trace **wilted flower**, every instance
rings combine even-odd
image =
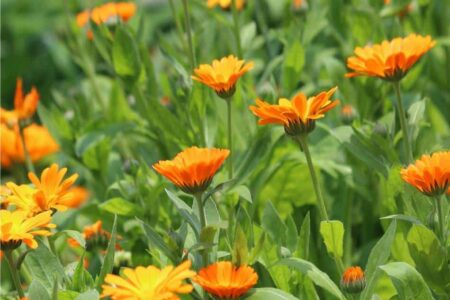
[[[51,222],[51,211],[43,212],[30,218],[25,211],[11,211],[2,209],[0,212],[0,246],[3,251],[8,250],[12,250],[20,246],[23,241],[28,247],[35,249],[38,245],[34,237],[38,235],[43,236],[48,236],[52,234],[48,229],[56,227]]]
[[[197,276],[192,279],[206,291],[219,299],[238,299],[243,295],[257,283],[258,277],[253,268],[244,265],[239,267],[234,266],[230,261],[223,261],[212,264],[200,270]]]
[[[354,266],[346,269],[343,274],[340,283],[342,288],[345,292],[353,294],[355,293],[359,293],[365,288],[366,284],[365,276],[363,270],[358,266]]]
[[[339,100],[331,101],[330,98],[338,88],[335,87],[326,92],[322,92],[315,96],[308,98],[302,93],[297,94],[290,100],[283,98],[279,99],[279,103],[275,105],[269,104],[259,99],[256,100],[256,106],[250,106],[250,110],[257,116],[261,118],[257,123],[261,125],[270,124],[276,124],[283,125],[287,134],[291,136],[296,136],[306,134],[312,131],[315,127],[315,122],[316,120],[324,117],[326,112],[330,110],[339,104]]]
[[[196,75],[191,78],[202,83],[214,89],[217,94],[221,97],[227,99],[234,94],[237,80],[254,66],[252,62],[247,63],[243,60],[240,60],[232,55],[231,55],[220,60],[213,60],[212,65],[202,64],[198,68],[194,70],[195,74]]]
[[[363,48],[357,47],[354,52],[356,56],[349,57],[347,61],[347,66],[355,72],[346,73],[346,77],[363,76],[369,76],[378,77],[385,80],[392,81],[398,81],[404,77],[412,66],[427,52],[435,46],[436,42],[429,36],[423,36],[411,34],[404,38],[396,38],[390,41],[384,41],[380,44],[369,45]]]
[[[191,147],[177,154],[173,160],[160,161],[152,166],[156,171],[168,179],[179,188],[185,192],[191,194],[196,194],[205,191],[210,184],[215,174],[221,166],[224,161],[229,155],[230,151],[226,149],[205,148]]]
[[[22,78],[17,78],[16,88],[14,100],[14,110],[10,111],[0,108],[0,116],[1,122],[11,127],[12,127],[19,122],[17,121],[30,119],[34,114],[37,108],[39,100],[39,95],[37,90],[34,86],[29,93],[23,96]]]
[[[103,291],[101,298],[109,297],[113,300],[137,299],[141,300],[152,299],[156,299],[160,300],[167,299],[171,299],[175,300],[179,299],[178,294],[189,294],[193,289],[192,285],[183,283],[183,281],[191,278],[195,275],[194,271],[190,270],[191,265],[191,261],[186,261],[176,267],[170,266],[160,269],[154,266],[143,267],[139,265],[136,269],[126,268],[123,269],[123,277],[111,274],[108,274],[105,279],[105,283],[102,287]]]
[[[27,149],[32,161],[34,162],[38,161],[46,156],[54,153],[59,150],[59,146],[45,127],[35,124],[31,124],[24,129],[24,138]],[[14,126],[13,129],[8,128],[5,124],[1,124],[0,133],[1,131],[0,137],[1,141],[0,145],[1,153],[1,166],[8,169],[14,163],[25,163],[25,156],[22,143],[20,139],[18,125]]]
[[[431,155],[424,155],[418,160],[414,164],[410,164],[408,167],[401,170],[401,175],[404,181],[410,184],[419,190],[419,191],[428,196],[439,196],[450,191],[450,151],[435,152]]]

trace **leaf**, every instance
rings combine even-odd
[[[73,230],[63,230],[56,233],[52,236],[49,238],[53,238],[51,239],[55,240],[60,237],[60,236],[65,235],[76,240],[81,247],[85,248],[86,241],[85,240],[83,236],[80,232]]]
[[[28,291],[28,295],[30,300],[50,300],[50,296],[46,288],[41,282],[40,280],[34,279],[31,283]]]
[[[42,285],[46,288],[49,295],[53,289],[55,279],[62,283],[66,275],[65,274],[64,269],[55,256],[39,238],[38,240],[38,248],[28,254],[25,259],[25,262],[30,272],[30,274],[34,280],[39,280]]]
[[[391,215],[379,218],[381,219],[379,220],[392,219],[406,221],[411,223],[412,224],[421,224],[420,220],[412,216],[405,215],[399,214],[394,214],[396,215]]]
[[[65,291],[58,291],[58,300],[75,300],[76,298],[79,294],[78,292],[70,291],[71,290],[67,290]]]
[[[300,258],[302,258],[306,260],[309,258],[309,250],[310,230],[310,215],[309,210],[304,219],[300,229],[300,233],[298,238],[299,242],[299,250]]]
[[[389,276],[396,289],[398,293],[398,299],[402,300],[411,299],[434,300],[431,292],[420,274],[411,266],[403,262],[394,262],[378,267],[382,270]]]
[[[395,237],[396,228],[397,224],[395,218],[391,223],[386,231],[379,241],[375,245],[372,249],[368,258],[365,270],[366,277],[370,281],[373,273],[378,266],[385,263],[388,259],[390,255],[390,249]]]
[[[75,269],[72,279],[71,289],[78,292],[83,292],[90,288],[94,287],[94,281],[91,275],[88,271],[84,269],[84,263],[85,253],[83,253],[83,254],[80,258]]]
[[[245,265],[248,263],[249,255],[247,238],[245,233],[239,223],[236,225],[236,229],[233,249],[232,260],[233,258],[233,263],[238,266]]]
[[[294,253],[297,248],[298,240],[298,231],[295,222],[292,217],[293,216],[289,215],[286,220],[286,225],[287,229],[286,236],[286,247],[292,252],[290,253]]]
[[[285,93],[289,94],[294,90],[298,82],[305,63],[305,51],[299,40],[295,40],[295,41],[287,50],[285,55],[285,59],[283,65],[283,86]]]
[[[243,297],[243,299],[252,300],[297,300],[299,299],[290,294],[282,290],[273,288],[254,288],[248,292],[248,295]]]
[[[344,228],[343,223],[339,221],[335,220],[331,220],[329,221],[322,221],[320,224],[320,232],[324,240],[328,253],[333,257],[343,257],[343,248]]]
[[[120,76],[125,77],[131,77],[136,78],[139,76],[141,68],[141,61],[138,48],[135,39],[130,32],[125,26],[118,26],[118,27],[115,33],[114,42],[112,52],[113,63],[115,72]]]
[[[166,244],[162,237],[151,227],[140,220],[141,223],[147,238],[150,244],[157,248],[174,263],[178,261],[175,255]]]
[[[133,216],[140,215],[141,209],[136,205],[135,204],[120,197],[116,197],[108,200],[100,204],[99,207],[101,209],[111,213],[114,214],[126,216]]]
[[[75,299],[76,300],[91,300],[100,299],[100,296],[97,290],[90,290],[78,295]]]
[[[96,282],[97,290],[101,291],[101,285],[102,285],[107,274],[111,273],[113,269],[114,263],[114,258],[116,243],[116,235],[117,219],[117,215],[115,215],[110,239],[108,246],[106,250],[106,254],[104,258],[103,264],[101,267],[100,272],[97,278],[96,277]]]
[[[175,206],[183,218],[190,224],[197,236],[199,236],[200,232],[200,222],[196,215],[195,215],[190,207],[182,200],[169,190],[165,189],[166,192],[169,198]]]
[[[327,274],[318,269],[315,265],[308,261],[302,259],[296,258],[287,258],[281,260],[276,263],[276,265],[283,265],[291,267],[295,269],[305,275],[313,281],[316,285],[321,287],[339,299],[346,299],[342,293],[335,283],[331,280]]]
[[[286,234],[287,228],[281,219],[273,205],[269,200],[266,205],[263,213],[262,222],[262,228],[267,231],[268,235],[272,238],[273,241],[277,242],[278,245],[282,245],[282,244],[286,239]]]

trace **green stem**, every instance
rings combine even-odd
[[[35,173],[35,169],[31,159],[31,157],[26,144],[24,132],[25,128],[24,124],[20,121],[19,122],[19,134],[22,146],[24,153],[25,160],[27,171]]]
[[[203,193],[197,193],[199,194],[195,194],[194,196],[197,202],[198,209],[200,221],[201,228],[200,229],[200,234],[206,226],[206,219],[203,202]],[[202,252],[204,266],[207,266],[208,264],[208,254],[205,248]]]
[[[304,136],[298,136],[298,141],[305,155],[305,156],[309,170],[317,200],[318,205],[321,218],[322,221],[327,221],[329,220],[326,208],[325,203],[322,196],[318,181],[313,164],[307,141],[307,135],[302,135]]]
[[[445,224],[445,217],[441,201],[442,197],[437,196],[435,197],[438,215],[439,229],[441,240],[442,245],[445,249],[446,245],[446,240],[447,236]]]
[[[351,260],[352,244],[352,224],[353,202],[353,193],[349,192],[346,196],[345,211],[345,229],[344,250],[344,258],[346,265],[350,265]]]
[[[236,40],[237,52],[239,58],[242,59],[243,59],[243,53],[241,43],[240,31],[239,22],[238,12],[236,6],[236,0],[233,0],[232,3],[233,26],[233,32]]]
[[[192,31],[189,11],[188,0],[183,0],[183,6],[185,18],[185,30],[187,34],[187,38],[189,51],[189,57],[192,71],[195,68],[196,64],[195,54],[193,45],[192,34],[191,30]]]
[[[396,81],[393,83],[396,94],[397,105],[401,128],[403,132],[403,136],[404,144],[407,154],[408,163],[412,162],[413,160],[413,156],[410,141],[410,139],[406,122],[406,117],[402,102],[402,99],[400,91],[400,85],[399,81]]]
[[[5,250],[4,253],[10,269],[12,279],[20,298],[24,297],[25,295],[22,289],[21,285],[20,278],[17,272],[18,270],[16,269],[14,261],[12,255],[12,250]]]
[[[233,177],[233,161],[232,156],[233,158],[232,131],[232,112],[231,101],[231,97],[227,99],[226,98],[227,108],[227,121],[228,141],[228,148],[230,152],[228,159],[229,175],[229,176],[230,181]]]
[[[177,31],[177,33],[182,44],[183,49],[185,52],[189,52],[189,47],[187,44],[187,42],[184,37],[182,27],[179,19],[177,16],[174,0],[169,0],[170,7],[175,23]]]

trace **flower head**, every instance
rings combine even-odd
[[[111,238],[111,233],[107,231],[102,228],[102,221],[98,219],[98,221],[91,225],[84,227],[82,235],[86,242],[86,249],[89,251],[96,248],[104,249],[107,247],[108,243]],[[69,238],[68,241],[69,245],[73,247],[77,247],[81,245],[73,238]],[[120,250],[120,247],[117,243],[116,248]]]
[[[343,105],[340,112],[340,116],[343,123],[347,124],[351,124],[356,117],[357,117],[357,113],[355,109],[352,105],[346,104],[348,105]]]
[[[229,155],[230,151],[226,149],[204,148],[191,147],[177,154],[173,160],[160,161],[152,166],[159,173],[168,179],[180,189],[187,193],[194,194],[204,191],[210,184],[215,174],[221,166],[224,161]]]
[[[195,75],[191,78],[213,88],[218,95],[223,98],[230,98],[234,93],[237,80],[254,66],[252,62],[247,63],[243,60],[240,60],[232,55],[231,55],[220,60],[214,60],[211,65],[205,64],[201,64],[198,68],[194,70]]]
[[[346,269],[343,274],[340,283],[343,290],[348,293],[360,293],[365,287],[366,283],[365,279],[365,275],[362,269],[358,266],[354,266]]]
[[[89,190],[83,187],[79,186],[74,186],[68,191],[71,193],[71,197],[67,197],[60,200],[59,203],[70,208],[77,208],[79,207],[89,199],[90,195]]]
[[[0,115],[1,123],[7,124],[8,126],[13,127],[20,120],[25,120],[31,118],[34,114],[37,108],[39,100],[39,95],[37,90],[34,86],[29,93],[24,96],[23,93],[23,84],[21,78],[17,78],[16,88],[14,100],[14,110],[11,111],[5,110],[2,107],[0,110]]]
[[[221,261],[223,262],[218,262],[200,270],[197,276],[192,279],[204,289],[204,290],[220,299],[237,299],[244,294],[256,284],[258,280],[258,276],[255,272],[254,269],[248,266],[235,267],[230,261]]]
[[[113,300],[124,300],[128,299],[145,300],[149,299],[156,300],[167,300],[165,299],[175,300],[179,299],[178,294],[189,294],[193,289],[192,285],[183,283],[184,279],[189,279],[196,275],[194,271],[190,270],[191,265],[191,261],[186,261],[176,267],[168,266],[162,269],[152,266],[145,267],[139,266],[134,269],[128,268],[124,268],[122,277],[112,274],[108,274],[105,279],[105,283],[102,287],[103,289],[102,298],[109,297]]]
[[[31,124],[24,129],[24,136],[26,145],[32,161],[35,162],[40,160],[46,156],[54,153],[59,150],[59,146],[46,128],[36,124]],[[1,166],[5,168],[9,168],[15,163],[22,163],[25,161],[25,157],[22,143],[21,142],[19,134],[19,129],[17,125],[10,129],[5,124],[1,124],[0,131],[1,132],[0,137],[1,141],[0,145],[1,153]]]
[[[357,47],[354,52],[355,56],[349,57],[347,61],[347,66],[355,72],[346,73],[346,77],[363,76],[367,76],[378,77],[390,81],[397,81],[404,77],[412,66],[427,52],[434,47],[436,42],[429,36],[423,36],[412,34],[404,38],[396,38],[390,41],[384,41],[380,44],[369,45],[363,48]]]
[[[419,190],[419,191],[428,196],[439,196],[446,192],[450,187],[450,151],[444,151],[442,152],[437,152],[431,155],[424,155],[418,160],[414,164],[410,164],[408,167],[401,170],[401,175],[404,181],[410,184]]]
[[[11,250],[17,248],[23,242],[28,246],[33,249],[38,246],[34,237],[38,235],[43,236],[47,236],[51,235],[50,228],[54,228],[56,226],[50,223],[51,221],[51,211],[43,212],[32,217],[28,217],[27,212],[18,210],[12,211],[2,209],[0,212],[0,241],[2,250]]]
[[[250,106],[250,110],[257,116],[261,118],[258,123],[261,125],[270,124],[276,124],[283,125],[287,134],[291,136],[295,136],[308,133],[314,129],[316,120],[324,117],[325,113],[339,104],[339,100],[331,101],[330,98],[334,93],[338,87],[335,87],[326,92],[322,92],[315,96],[308,98],[302,93],[297,94],[290,100],[283,98],[279,99],[279,103],[276,105],[269,104],[259,99],[256,100],[256,106]]]
[[[223,9],[230,9],[230,8],[232,4],[233,0],[207,0],[207,6],[210,8],[216,7],[218,4]],[[235,0],[236,9],[238,10],[242,10],[244,6],[245,2],[245,0]]]

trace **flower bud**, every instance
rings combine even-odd
[[[357,116],[357,112],[355,108],[351,105],[343,105],[340,112],[340,117],[342,122],[347,125],[351,124],[356,118]]]
[[[359,266],[353,266],[355,267],[350,267],[345,270],[342,276],[340,283],[342,289],[346,292],[351,294],[355,294],[359,293],[365,288],[366,284],[366,282],[364,272]]]

